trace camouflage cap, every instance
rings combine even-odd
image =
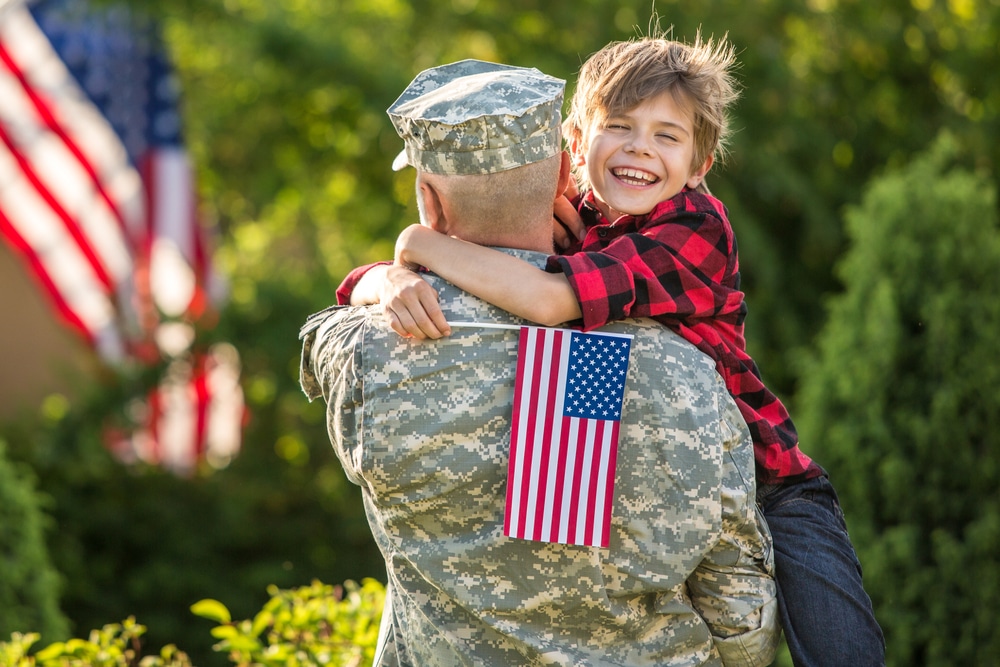
[[[565,81],[545,75],[537,69],[517,67],[474,60],[466,60],[422,71],[387,111],[393,124],[406,146],[393,163],[394,171],[409,165],[423,171],[441,175],[486,174],[516,168],[556,155],[561,149],[561,111]]]

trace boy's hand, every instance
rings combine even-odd
[[[569,185],[563,196],[557,197],[554,204],[553,219],[553,238],[555,246],[559,251],[564,251],[583,240],[586,234],[586,229],[580,216],[572,201],[579,193],[574,180],[570,179]]]
[[[402,336],[420,339],[435,339],[450,335],[451,331],[440,307],[436,291],[415,272],[395,264],[387,269],[384,280],[379,291],[379,301],[390,321],[391,328]]]

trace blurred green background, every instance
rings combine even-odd
[[[284,587],[385,575],[362,513],[359,490],[347,483],[328,444],[322,404],[309,405],[298,387],[298,328],[309,314],[333,303],[335,287],[353,266],[391,257],[396,232],[416,220],[412,170],[394,173],[388,168],[401,145],[384,112],[417,71],[467,57],[533,67],[567,80],[570,94],[581,61],[608,42],[647,33],[654,10],[677,39],[726,34],[738,49],[743,96],[735,111],[731,157],[709,175],[709,187],[728,205],[739,242],[748,307],[747,342],[768,383],[789,405],[805,450],[828,469],[839,492],[889,648],[889,665],[974,665],[1000,661],[1000,472],[1000,305],[1000,242],[996,198],[1000,134],[1000,2],[996,0],[705,0],[701,2],[573,0],[132,0],[159,18],[182,82],[184,122],[206,217],[221,228],[217,261],[230,282],[230,300],[211,336],[237,345],[250,417],[241,455],[225,470],[182,479],[154,470],[125,469],[109,459],[100,442],[101,419],[123,407],[128,386],[113,379],[80,387],[70,402],[57,396],[1,428],[9,457],[25,467],[42,497],[50,557],[61,578],[61,609],[75,635],[132,614],[149,627],[150,646],[177,643],[201,665],[224,664],[211,650],[210,623],[191,615],[189,605],[208,596],[222,601],[240,618],[260,609],[268,583]]]

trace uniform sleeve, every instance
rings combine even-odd
[[[699,211],[681,211],[642,227],[642,231],[622,235],[598,250],[587,250],[571,255],[550,257],[547,270],[565,274],[576,294],[581,306],[584,331],[596,328],[609,322],[630,317],[670,317],[685,323],[704,318],[727,318],[741,321],[745,314],[743,295],[739,290],[739,272],[735,238],[727,221],[715,214]]]
[[[752,446],[747,429],[735,408],[728,400],[720,427],[724,441],[722,499],[722,530],[720,539],[687,582],[693,605],[709,626],[717,649],[727,667],[735,665],[756,667],[770,665],[775,655],[780,634],[777,615],[776,585],[773,576],[773,553],[770,533],[755,500],[756,493]]]
[[[300,385],[310,401],[322,397],[326,403],[327,422],[330,439],[349,479],[356,484],[361,484],[359,457],[361,447],[363,388],[361,373],[363,333],[368,321],[370,309],[355,307],[334,307],[310,317],[300,334],[303,344],[300,369]]]

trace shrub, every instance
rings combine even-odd
[[[50,561],[43,534],[46,518],[41,509],[34,485],[34,479],[27,466],[14,464],[7,459],[5,442],[0,439],[0,524],[3,528],[0,532],[0,636],[29,629],[39,631],[51,640],[66,637],[67,624],[58,607],[58,576]]]
[[[997,555],[1000,550],[1000,351],[1000,232],[995,189],[989,177],[955,165],[957,151],[945,136],[928,153],[905,168],[876,180],[847,219],[852,244],[838,268],[845,290],[830,303],[828,324],[819,338],[818,354],[806,367],[798,397],[797,421],[804,446],[828,469],[839,492],[863,566],[866,584],[886,636],[889,665],[986,665],[1000,661],[1000,578]]]
[[[310,586],[288,591],[280,591],[273,587],[268,588],[272,598],[253,619],[232,622],[227,608],[215,600],[203,600],[192,607],[193,613],[220,623],[211,632],[220,641],[215,648],[228,654],[233,664],[272,667],[308,667],[322,665],[339,665],[350,667],[373,662],[385,592],[384,587],[374,579],[365,579],[361,586],[349,581],[341,589],[315,581]]]
[[[140,638],[146,631],[145,627],[136,623],[134,618],[130,617],[121,624],[109,624],[98,630],[91,631],[88,640],[76,639],[51,644],[33,656],[29,656],[29,648],[39,639],[36,633],[14,633],[10,643],[0,643],[0,664],[4,667],[193,667],[186,655],[171,645],[164,648],[159,655],[140,658]]]
[[[384,588],[377,580],[365,579],[361,585],[349,580],[341,587],[314,581],[311,585],[291,590],[269,587],[270,599],[252,619],[233,621],[227,607],[218,601],[207,599],[191,605],[192,613],[219,623],[210,632],[218,641],[213,648],[241,667],[355,667],[373,662],[385,592]],[[111,624],[90,632],[88,640],[78,639],[52,643],[31,656],[30,649],[40,639],[37,633],[12,633],[10,642],[0,642],[0,667],[194,667],[189,656],[172,644],[164,647],[158,654],[142,656],[140,639],[147,629],[130,617],[120,624]]]

